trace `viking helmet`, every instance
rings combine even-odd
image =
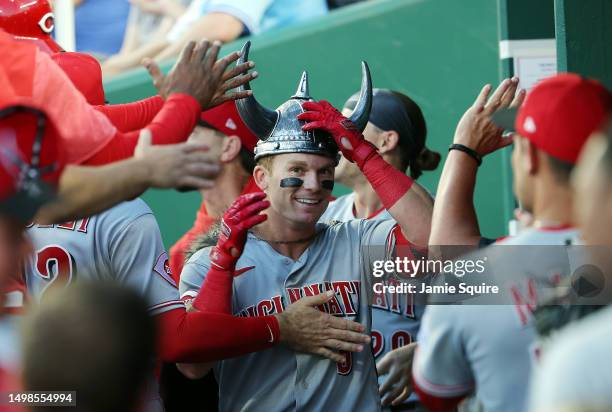
[[[320,130],[308,131],[303,131],[302,126],[306,123],[297,119],[298,114],[305,112],[301,105],[307,101],[314,101],[309,94],[308,76],[307,72],[303,72],[296,92],[293,96],[274,111],[269,109],[258,103],[253,95],[235,102],[239,113],[244,122],[259,139],[255,149],[255,160],[266,156],[287,153],[305,153],[318,154],[339,160],[338,148],[332,137],[327,133]],[[350,118],[359,130],[363,131],[367,124],[371,107],[372,97],[372,87],[370,73],[367,63],[362,62],[362,75],[361,90],[358,102]],[[242,48],[239,65],[247,61],[250,47],[250,40]],[[249,82],[239,87],[239,91],[251,90]]]

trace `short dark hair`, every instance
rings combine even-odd
[[[64,289],[51,289],[46,292],[39,308],[29,316],[25,323],[23,347],[24,351],[23,382],[26,390],[63,391],[76,391],[76,411],[98,412],[115,411],[130,412],[136,410],[146,388],[146,380],[153,372],[155,345],[155,326],[143,299],[132,291],[116,284],[101,282],[82,282]],[[37,407],[30,410],[47,411],[46,407]]]

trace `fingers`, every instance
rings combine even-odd
[[[137,148],[142,148],[147,147],[152,145],[152,134],[150,130],[145,128],[140,131],[137,146]]]
[[[214,66],[217,61],[218,56],[222,43],[219,41],[214,41],[208,52],[205,57],[203,64],[206,71],[212,71]],[[224,71],[227,66],[220,65],[215,67],[215,69],[220,70],[220,74]]]
[[[326,124],[322,121],[313,121],[302,126],[302,130],[307,131],[313,130],[316,129],[326,130]]]
[[[491,97],[486,105],[484,110],[487,114],[491,114],[499,108],[501,104],[501,99],[504,94],[512,84],[511,79],[504,79],[500,84]]]
[[[337,363],[339,363],[344,362],[345,358],[345,356],[341,354],[332,351],[326,348],[320,348],[314,352],[319,355],[329,359]]]
[[[244,74],[246,75],[237,76],[226,82],[221,86],[220,91],[223,92],[236,88],[258,77],[258,72],[255,71],[250,73]]]
[[[525,99],[526,95],[526,91],[525,89],[521,89],[516,95],[514,99],[510,105],[511,108],[517,108],[521,106]]]
[[[193,162],[191,163],[185,164],[184,168],[186,173],[190,175],[210,179],[216,178],[220,171],[219,165],[207,163],[201,163]]]
[[[501,102],[499,108],[506,108],[510,106],[515,97],[517,88],[518,87],[519,79],[516,77],[514,77],[510,79],[510,84],[508,88],[503,95],[501,99]]]
[[[202,178],[195,176],[191,176],[187,175],[185,176],[181,176],[173,186],[178,188],[182,187],[186,187],[200,189],[209,189],[214,188],[215,184],[214,180]]]
[[[302,113],[297,116],[298,120],[307,121],[307,122],[318,121],[322,119],[322,113],[321,113],[317,111],[307,111]]]
[[[143,66],[144,66],[152,79],[154,86],[159,89],[164,77],[162,72],[158,64],[153,60],[149,58],[144,58],[142,61]]]
[[[376,368],[379,375],[384,375],[388,373],[392,364],[392,360],[389,356],[385,355],[381,360],[376,363]]]
[[[225,71],[222,77],[222,81],[227,81],[241,74],[245,74],[249,70],[255,67],[255,63],[253,61],[249,61],[242,64],[237,65],[230,69]],[[227,57],[220,60],[220,62],[227,58]]]
[[[226,102],[240,99],[245,98],[252,95],[252,90],[240,92],[234,92],[226,93],[215,99],[211,101],[208,107],[212,108]]]
[[[486,84],[481,90],[475,101],[473,105],[473,107],[478,109],[479,111],[483,109],[487,101],[490,92],[492,87],[490,84]]]
[[[242,231],[243,230],[247,230],[267,220],[267,215],[265,214],[259,214],[245,219],[241,226]]]
[[[318,111],[323,110],[323,104],[322,106],[323,101],[320,102],[308,101],[304,103],[303,102],[302,106],[305,111]]]
[[[383,397],[383,392],[381,392],[382,403],[385,407],[390,404],[396,405],[397,399],[402,395],[404,391],[408,391],[410,394],[410,389],[407,388],[407,380],[404,376],[395,381],[393,385],[386,389]],[[386,384],[388,380],[384,382]],[[382,385],[380,390],[382,391]]]
[[[352,321],[345,319],[336,317],[329,315],[326,316],[330,316],[329,322],[329,326],[334,329],[343,330],[361,333],[365,332],[365,326],[357,322]],[[361,335],[367,337],[369,342],[370,338],[366,335]]]
[[[192,56],[194,50],[197,44],[193,41],[189,41],[182,49],[178,59],[176,65],[182,65],[187,64],[190,60]]]
[[[327,339],[323,344],[328,348],[336,351],[355,352],[362,352],[364,347],[360,344],[351,343],[336,339]]]
[[[379,386],[379,393],[381,397],[385,394],[391,391],[394,386],[398,383],[401,377],[400,372],[399,374],[397,368],[396,370],[389,374],[389,375],[385,380],[383,384]]]
[[[237,223],[242,221],[252,216],[256,215],[270,206],[270,202],[266,200],[262,200],[247,206],[243,206],[232,218],[233,221],[237,221]]]
[[[498,144],[496,150],[509,146],[513,144],[513,139],[512,135],[510,135],[508,136],[502,137],[498,140]]]
[[[328,302],[335,295],[334,291],[330,291],[312,296],[303,297],[293,304],[299,304],[305,306],[315,307],[323,304]],[[329,316],[331,315],[326,315]]]
[[[402,403],[408,399],[413,390],[412,386],[409,382],[408,384],[404,386],[402,393],[396,398],[392,401],[392,406],[398,405]]]
[[[210,147],[204,143],[192,142],[189,142],[185,143],[180,143],[183,153],[190,154],[188,153],[207,151],[211,148]]]
[[[191,61],[195,63],[195,64],[199,66],[207,56],[207,51],[209,50],[210,46],[210,42],[206,39],[199,41],[193,52],[193,55]]]

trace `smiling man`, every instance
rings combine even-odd
[[[269,200],[242,198],[226,213],[217,247],[199,250],[184,267],[180,289],[183,298],[196,296],[195,309],[211,311],[228,311],[249,317],[264,313],[278,313],[300,297],[325,293],[332,298],[319,308],[336,316],[357,321],[369,328],[371,321],[372,261],[391,258],[396,245],[405,242],[405,229],[415,224],[431,205],[411,190],[412,180],[383,160],[374,146],[367,142],[361,133],[368,120],[372,96],[369,72],[364,63],[360,99],[350,119],[345,118],[326,101],[314,102],[309,95],[307,74],[303,74],[296,94],[275,111],[263,107],[253,97],[238,104],[239,113],[247,125],[260,139],[256,147],[254,178]],[[283,346],[215,364],[215,372],[220,388],[220,410],[380,410],[380,404],[374,358],[368,345],[322,338],[326,347],[319,356],[303,353]],[[327,206],[334,182],[334,169],[338,161],[338,147],[348,160],[357,164],[395,220],[359,220],[331,225],[317,223]],[[259,224],[247,233],[234,217],[241,214],[251,227],[255,221]],[[207,287],[207,295],[197,296],[204,277],[203,289]],[[425,238],[407,239],[415,244],[424,244]],[[256,214],[266,208],[267,219]],[[241,58],[248,58],[248,46]],[[209,293],[213,284],[217,293]]]

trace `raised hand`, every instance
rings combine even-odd
[[[301,129],[308,131],[316,129],[322,130],[332,135],[343,155],[351,162],[355,162],[359,165],[363,163],[372,152],[376,152],[376,148],[372,144],[365,140],[362,134],[351,121],[344,116],[327,101],[323,100],[319,102],[305,102],[302,106],[306,111],[298,116],[298,119],[307,122]]]
[[[173,93],[183,93],[193,96],[200,104],[204,111],[227,101],[246,97],[253,93],[249,90],[241,92],[228,92],[231,90],[257,77],[257,72],[246,73],[255,66],[253,62],[249,61],[231,68],[227,68],[241,56],[237,51],[217,60],[221,43],[216,41],[211,44],[207,39],[198,43],[190,42],[184,47],[174,66],[165,77],[156,62],[149,58],[143,59],[143,64],[149,73],[158,92],[164,98]]]
[[[497,89],[489,99],[489,97],[492,87],[488,84],[484,86],[473,104],[463,115],[457,126],[453,142],[457,144],[462,144],[475,151],[482,156],[484,156],[501,148],[508,146],[512,143],[512,138],[502,136],[503,131],[492,122],[491,115],[497,111],[503,109],[520,106],[526,95],[525,90],[521,90],[518,94],[516,93],[519,80],[516,77],[511,79],[506,79],[499,85]]]
[[[212,249],[210,254],[211,264],[221,269],[228,270],[233,270],[237,261],[241,254],[246,243],[247,233],[249,229],[267,219],[267,215],[259,213],[270,206],[269,202],[265,200],[265,193],[260,192],[243,195],[236,199],[225,213],[222,219],[219,238],[216,246]]]

